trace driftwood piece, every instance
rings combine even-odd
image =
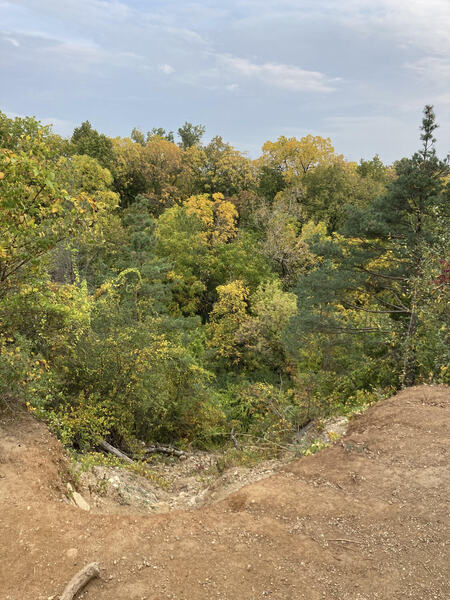
[[[98,563],[94,562],[87,565],[73,577],[64,590],[63,594],[61,595],[60,600],[73,600],[79,591],[85,587],[92,579],[98,577],[100,572]]]
[[[166,446],[154,445],[156,446],[144,447],[145,454],[157,453],[170,455],[178,457],[183,457],[189,455],[185,451],[174,448],[170,446]]]
[[[131,463],[134,462],[130,457],[110,444],[104,440],[101,440],[99,444],[100,447],[105,451],[114,455],[119,458]]]

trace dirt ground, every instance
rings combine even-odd
[[[3,418],[0,424],[0,600],[56,600],[72,576],[87,563],[100,561],[101,577],[91,582],[77,598],[88,600],[200,600],[207,599],[252,600],[267,597],[276,600],[345,600],[450,599],[448,537],[450,389],[444,386],[424,386],[405,390],[393,398],[383,401],[350,422],[347,434],[334,445],[316,454],[282,465],[273,474],[273,464],[260,479],[224,497],[211,497],[188,510],[174,510],[153,514],[151,510],[102,511],[99,505],[87,512],[67,503],[67,463],[60,445],[44,426],[27,416],[15,421]]]
[[[199,451],[191,452],[181,458],[154,456],[149,466],[152,478],[145,478],[118,466],[95,465],[86,471],[81,462],[74,466],[74,473],[78,490],[88,502],[92,511],[105,514],[145,514],[175,510],[198,508],[206,504],[217,503],[244,486],[268,477],[294,458],[296,452],[307,449],[313,443],[329,443],[346,432],[348,425],[348,418],[341,416],[327,419],[318,426],[312,426],[298,442],[291,444],[289,449],[280,452],[276,458],[261,461],[251,467],[242,465],[224,469],[224,453],[203,452]]]

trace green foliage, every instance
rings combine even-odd
[[[286,185],[281,168],[279,167],[271,167],[263,165],[259,173],[258,186],[258,191],[261,196],[271,202],[275,199],[276,195],[286,187]]]
[[[302,206],[307,218],[326,223],[328,233],[332,233],[342,228],[346,219],[346,206],[360,207],[363,211],[367,209],[372,201],[384,192],[386,180],[382,178],[384,171],[383,166],[376,163],[375,167],[371,169],[367,162],[357,168],[352,164],[338,162],[331,165],[319,166],[315,169],[307,173],[303,179],[304,194],[302,198]]]
[[[17,291],[20,285],[42,279],[48,253],[64,240],[77,235],[93,224],[104,208],[103,203],[98,203],[85,192],[71,193],[64,188],[60,178],[60,172],[64,170],[64,158],[55,163],[53,151],[47,140],[47,130],[36,127],[34,138],[28,139],[25,133],[19,138],[15,149],[0,148],[0,298],[9,293]],[[26,150],[22,147],[25,142]]]
[[[185,150],[191,147],[199,144],[206,130],[205,126],[199,125],[194,125],[186,121],[183,126],[178,129],[178,134],[181,139],[181,147]]]
[[[292,323],[292,328],[285,338],[294,356],[302,352],[300,345],[306,341],[317,344],[311,333],[321,334],[318,352],[321,364],[314,374],[315,385],[322,396],[324,375],[328,370],[333,379],[332,387],[343,395],[350,395],[361,389],[386,388],[412,384],[418,380],[436,380],[444,369],[448,354],[444,349],[447,326],[442,310],[446,291],[432,286],[439,255],[449,245],[444,215],[444,207],[448,197],[448,187],[443,179],[449,172],[448,162],[438,160],[432,147],[433,116],[431,109],[426,107],[423,129],[424,148],[410,159],[399,161],[396,166],[396,178],[388,185],[387,192],[374,200],[368,208],[350,207],[341,235],[312,245],[312,250],[323,259],[316,269],[301,278],[297,290],[301,310]],[[435,353],[438,347],[442,353],[443,360]]]
[[[182,143],[174,145],[172,133],[156,127],[145,135],[135,127],[130,138],[111,139],[84,123],[65,141],[32,118],[10,119],[0,112],[0,404],[12,409],[19,402],[48,422],[67,447],[90,453],[103,438],[138,456],[140,441],[207,447],[230,446],[219,468],[238,463],[246,464],[290,446],[296,431],[311,420],[339,412],[350,415],[403,385],[415,382],[449,382],[448,305],[448,201],[450,197],[448,162],[439,160],[433,150],[435,123],[432,107],[426,107],[422,130],[423,148],[410,159],[402,159],[390,170],[377,158],[350,164],[334,152],[330,140],[311,136],[266,142],[261,159],[254,162],[218,137],[201,146],[204,128],[187,123],[178,130]],[[315,444],[304,451],[309,454],[321,447]]]
[[[212,194],[220,193],[227,197],[233,196],[244,190],[252,189],[255,184],[255,174],[253,166],[250,160],[224,141],[220,136],[215,136],[206,147],[201,147],[194,145],[187,149],[184,155],[184,163],[185,167],[183,179],[187,195],[206,193]]]
[[[71,144],[74,154],[83,155],[87,155],[97,160],[104,168],[111,168],[114,161],[114,155],[112,141],[103,134],[98,133],[98,131],[93,129],[89,121],[84,121],[79,127],[74,129],[71,140]]]
[[[160,476],[153,472],[146,461],[140,460],[130,463],[111,455],[105,455],[98,452],[83,453],[85,454],[76,453],[74,456],[74,465],[71,472],[72,477],[77,481],[81,474],[90,470],[94,467],[99,465],[109,467],[125,469],[132,473],[153,481],[163,488],[167,487],[167,482]],[[106,492],[105,488],[108,484],[107,480],[102,480],[97,483],[95,491],[98,495],[102,495]]]
[[[29,391],[29,380],[35,376],[36,367],[41,363],[34,364],[29,341],[19,335],[12,337],[7,337],[2,335],[0,338],[0,408],[9,407],[13,407],[18,399],[25,403],[28,399]]]
[[[115,160],[111,170],[114,176],[115,188],[120,195],[121,205],[125,208],[129,206],[139,197],[143,196],[149,200],[152,212],[157,216],[166,208],[172,206],[180,200],[180,191],[178,183],[182,170],[182,150],[172,142],[159,135],[149,137],[145,143],[135,142],[128,138],[117,138],[112,141],[115,155]]]
[[[153,138],[158,137],[164,139],[169,142],[174,143],[174,136],[172,131],[167,132],[164,128],[159,127],[159,128],[154,127],[151,131],[147,132],[147,137],[146,141],[148,142],[152,140]]]

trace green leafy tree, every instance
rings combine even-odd
[[[384,355],[390,356],[393,375],[397,374],[402,386],[413,385],[420,373],[417,358],[421,315],[427,304],[429,308],[433,291],[431,262],[435,261],[448,242],[446,219],[449,191],[446,181],[449,171],[448,159],[442,161],[436,156],[433,131],[437,128],[432,107],[426,106],[422,126],[422,148],[409,159],[403,159],[396,164],[396,177],[388,186],[386,193],[378,198],[366,209],[351,207],[341,235],[312,249],[323,256],[321,266],[300,281],[298,289],[300,312],[296,322],[301,332],[313,331],[328,335],[373,335],[379,343],[383,340]],[[426,335],[435,335],[435,331],[431,331]],[[437,328],[446,327],[444,322]]]
[[[132,204],[138,196],[146,196],[153,206],[152,211],[155,215],[159,215],[164,209],[178,202],[181,198],[181,192],[178,181],[182,171],[183,152],[178,146],[159,136],[154,136],[143,145],[134,142],[129,138],[117,138],[112,141],[116,158],[113,171],[116,189],[121,196],[121,205],[125,208]]]
[[[151,141],[153,138],[158,137],[164,139],[169,142],[174,143],[175,143],[173,131],[167,131],[163,128],[159,127],[159,128],[154,127],[151,131],[147,132],[147,142]]]
[[[184,187],[189,195],[205,193],[221,193],[228,198],[236,195],[245,190],[252,189],[255,184],[255,169],[252,161],[223,140],[220,136],[215,136],[208,145],[204,147],[192,146],[185,151],[184,158]]]
[[[133,141],[134,142],[139,144],[142,146],[144,146],[146,142],[146,138],[144,133],[139,129],[135,127],[132,130],[130,137]]]
[[[178,129],[178,134],[181,140],[180,146],[185,150],[189,148],[200,144],[202,138],[206,130],[206,128],[202,125],[194,125],[188,122],[184,122],[186,123]]]
[[[106,136],[93,129],[89,121],[84,121],[79,127],[75,128],[71,138],[71,142],[74,154],[91,156],[96,159],[105,168],[112,169],[114,161],[114,155],[112,141]]]
[[[96,210],[96,218],[93,223],[77,236],[71,238],[58,245],[57,249],[53,254],[51,274],[54,281],[65,282],[75,282],[77,272],[81,279],[87,279],[90,289],[98,284],[100,279],[111,275],[110,267],[106,265],[108,253],[114,253],[112,246],[116,244],[116,251],[123,241],[121,222],[116,210],[119,204],[119,195],[112,190],[113,184],[113,178],[108,169],[101,167],[97,160],[87,155],[75,155],[69,159],[61,158],[58,164],[58,182],[73,196],[83,197],[87,195],[93,202]]]
[[[384,193],[387,180],[386,172],[380,160],[370,167],[368,161],[360,168],[353,163],[346,163],[341,161],[330,165],[317,166],[314,170],[309,171],[302,180],[302,192],[299,201],[306,218],[327,223],[328,233],[332,233],[341,229],[346,219],[346,206],[350,205],[365,209],[378,197]]]
[[[286,187],[286,184],[281,166],[272,167],[265,165],[263,165],[260,170],[258,180],[258,192],[262,197],[271,202],[275,199],[276,195]]]
[[[56,165],[54,153],[47,143],[47,130],[37,127],[33,138],[25,133],[26,151],[23,147],[20,135],[17,149],[1,148],[0,154],[0,299],[12,290],[17,290],[23,282],[37,280],[42,277],[46,258],[57,245],[93,224],[103,208],[87,193],[69,193],[58,179],[58,170],[61,165]]]

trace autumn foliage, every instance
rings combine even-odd
[[[94,449],[102,437],[132,452],[140,441],[214,446],[230,442],[230,432],[243,439],[279,441],[290,437],[309,420],[373,400],[398,387],[422,381],[448,382],[448,234],[449,166],[433,150],[434,113],[427,106],[422,129],[423,149],[410,158],[385,167],[378,157],[352,164],[336,153],[329,139],[310,135],[265,142],[259,160],[250,159],[217,136],[202,144],[204,128],[187,123],[179,129],[179,145],[171,133],[155,127],[147,135],[134,128],[130,138],[108,138],[84,122],[67,141],[33,119],[10,119],[0,112],[0,403],[3,408],[22,404],[49,423],[66,445],[83,450]]]

